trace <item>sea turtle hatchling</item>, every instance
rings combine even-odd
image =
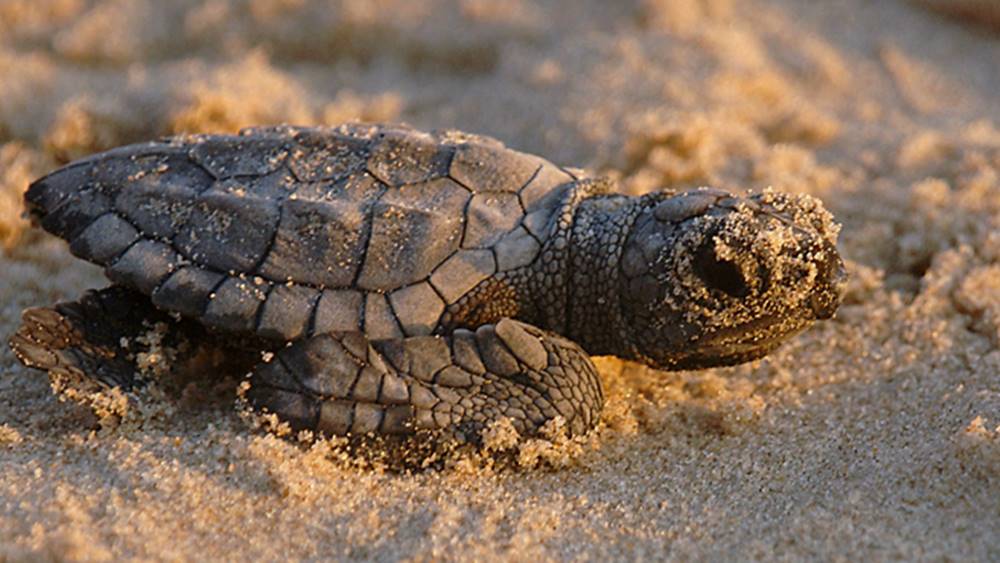
[[[534,435],[548,421],[559,418],[570,435],[582,435],[597,424],[603,401],[601,382],[589,355],[613,355],[670,370],[730,365],[762,357],[818,319],[830,318],[840,301],[846,275],[835,245],[838,227],[816,199],[767,191],[745,197],[713,189],[656,192],[636,197],[617,194],[612,183],[505,147],[494,139],[451,131],[427,134],[404,126],[351,124],[333,128],[269,127],[248,129],[237,135],[193,135],[122,147],[76,161],[32,183],[25,197],[29,213],[44,229],[67,240],[72,254],[103,266],[113,285],[74,302],[28,310],[10,345],[25,365],[49,370],[51,377],[73,375],[130,391],[142,384],[133,343],[155,321],[169,324],[168,336],[254,349],[257,362],[243,387],[245,401],[256,411],[275,415],[294,429],[330,435],[420,435],[477,443],[485,427],[506,417],[522,435]]]

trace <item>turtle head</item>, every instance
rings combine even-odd
[[[846,280],[844,266],[835,246],[839,227],[817,199],[809,196],[781,194],[770,190],[744,198],[716,190],[702,189],[667,197],[664,193],[649,195],[626,240],[621,259],[621,308],[626,341],[626,355],[660,369],[688,369],[737,364],[764,356],[788,338],[809,326],[814,320],[831,318],[840,303]]]

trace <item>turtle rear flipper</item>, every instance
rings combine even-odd
[[[127,393],[143,387],[149,379],[171,366],[180,357],[194,351],[194,338],[205,330],[191,321],[180,321],[156,309],[147,297],[136,291],[115,284],[104,289],[87,291],[78,301],[59,303],[53,306],[27,309],[22,316],[22,324],[8,342],[19,360],[26,366],[46,370],[56,386],[82,386],[89,391],[111,388],[117,388]]]
[[[464,442],[481,443],[483,429],[506,418],[522,436],[536,436],[547,422],[562,417],[569,435],[582,435],[596,425],[603,401],[600,378],[586,353],[575,344],[530,325],[505,318],[495,325],[484,325],[475,331],[457,330],[448,336],[424,336],[372,341],[359,332],[321,334],[285,347],[254,369],[244,396],[258,412],[272,413],[295,430],[307,430],[330,436],[403,436],[421,433]]]

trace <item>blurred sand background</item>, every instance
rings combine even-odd
[[[820,196],[844,226],[840,245],[853,276],[842,311],[762,361],[730,369],[665,374],[609,359],[600,362],[609,401],[601,428],[583,451],[530,469],[539,452],[525,452],[523,468],[495,468],[484,462],[404,475],[358,466],[320,446],[310,449],[248,429],[232,411],[233,381],[195,383],[180,397],[133,424],[101,428],[86,408],[57,401],[42,374],[21,368],[5,345],[0,350],[0,560],[235,559],[636,559],[1000,560],[1000,34],[1000,8],[995,0],[853,0],[802,2],[795,0],[462,0],[3,0],[0,11],[0,336],[13,332],[23,308],[69,298],[105,283],[99,270],[72,258],[62,242],[30,230],[20,217],[21,194],[31,179],[68,160],[118,145],[177,132],[222,132],[262,123],[333,124],[352,119],[404,121],[421,128],[453,127],[497,137],[511,146],[618,177],[625,192],[709,184],[735,190],[768,187]]]

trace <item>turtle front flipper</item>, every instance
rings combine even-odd
[[[245,396],[258,412],[275,414],[295,430],[312,430],[328,436],[406,435],[425,432],[461,442],[480,443],[482,430],[506,417],[523,437],[536,434],[547,421],[562,417],[569,435],[583,435],[596,425],[604,399],[598,372],[586,353],[571,341],[518,321],[504,319],[494,325],[484,325],[475,331],[457,330],[448,336],[427,336],[371,341],[359,332],[321,334],[282,349],[252,372]]]
[[[78,301],[59,303],[50,307],[31,308],[24,311],[21,326],[9,340],[9,345],[19,360],[26,366],[46,370],[57,388],[69,385],[83,386],[95,391],[101,388],[118,388],[127,393],[145,385],[144,375],[151,375],[196,348],[193,344],[204,329],[189,321],[180,321],[154,308],[149,298],[134,290],[115,284],[104,289],[87,291]]]

